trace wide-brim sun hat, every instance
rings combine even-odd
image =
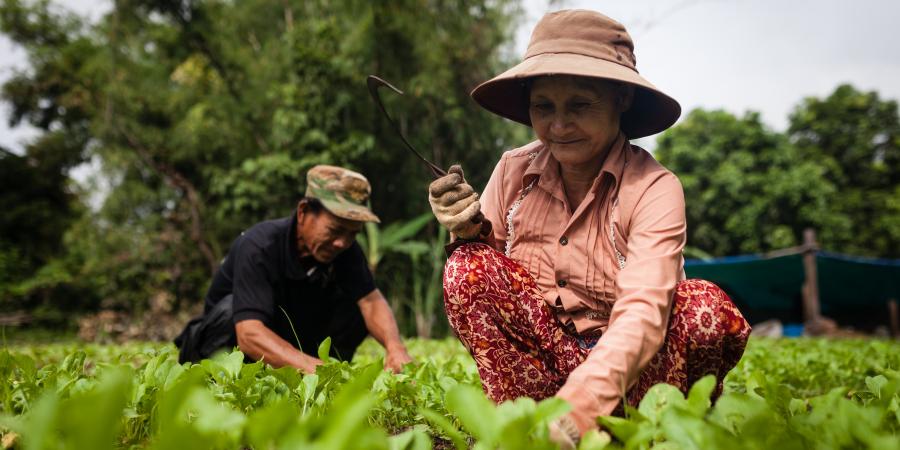
[[[668,128],[678,120],[682,109],[677,101],[661,91],[639,74],[636,68],[633,41],[622,24],[598,12],[585,10],[564,10],[544,15],[535,27],[523,61],[510,69],[476,87],[471,94],[474,100],[486,109],[505,118],[530,126],[527,79],[540,76],[567,75],[597,78],[627,83],[635,87],[633,104],[621,117],[620,128],[630,140],[658,133]]]

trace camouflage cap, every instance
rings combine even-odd
[[[380,219],[369,209],[368,205],[371,189],[369,182],[364,176],[356,172],[340,167],[325,165],[318,165],[311,168],[307,173],[307,182],[306,197],[318,199],[328,211],[341,218],[357,221],[380,223]]]

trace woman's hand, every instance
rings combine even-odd
[[[481,230],[481,224],[472,222],[473,218],[477,216],[480,211],[480,204],[478,200],[478,195],[470,185],[465,180],[462,168],[458,165],[454,165],[448,171],[447,175],[436,180],[429,185],[429,202],[433,212],[438,221],[452,233],[463,239],[470,239],[478,236]]]
[[[556,419],[549,424],[549,436],[552,441],[559,445],[561,449],[568,450],[576,448],[580,439],[580,433],[577,427],[568,414]]]

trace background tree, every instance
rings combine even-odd
[[[826,241],[829,249],[854,254],[900,258],[900,122],[897,102],[893,100],[882,100],[876,92],[862,92],[849,85],[841,85],[827,99],[807,98],[791,113],[788,134],[800,151],[801,158],[817,161],[825,167],[824,178],[838,188],[835,195],[829,199],[829,211],[850,219],[846,228]]]
[[[689,245],[716,256],[769,251],[801,243],[803,229],[809,226],[817,230],[819,243],[826,250],[858,255],[894,258],[900,257],[900,124],[897,101],[880,99],[876,92],[862,92],[843,84],[825,99],[807,98],[800,103],[790,117],[790,127],[785,134],[765,129],[756,113],[748,113],[740,120],[727,112],[696,110],[659,138],[655,157],[678,174],[684,186],[687,199]]]
[[[400,225],[427,211],[425,192],[429,174],[405,149],[369,98],[364,76],[377,73],[406,91],[404,97],[385,93],[387,107],[414,145],[440,165],[462,164],[475,188],[483,187],[501,151],[529,141],[528,129],[489,115],[467,96],[475,85],[512,64],[511,37],[521,12],[516,0],[357,0],[331,1],[117,0],[109,13],[96,24],[87,23],[46,1],[0,0],[0,30],[26,51],[30,66],[2,85],[2,98],[12,109],[12,126],[25,121],[42,131],[22,156],[0,152],[0,171],[7,186],[0,195],[6,216],[0,220],[0,309],[24,304],[49,320],[63,320],[71,310],[102,307],[141,313],[151,298],[170,297],[173,309],[197,306],[226,248],[242,229],[260,220],[288,215],[305,188],[304,172],[316,163],[350,166],[369,176],[374,188],[373,206],[385,222],[386,231],[416,228]],[[787,135],[767,129],[753,112],[741,118],[719,111],[695,111],[659,139],[656,156],[681,177],[688,198],[689,244],[700,254],[724,255],[767,251],[799,243],[803,227],[815,227],[824,248],[848,253],[900,257],[900,131],[896,103],[842,85],[827,99],[806,99],[794,112]],[[409,333],[433,327],[439,294],[425,288],[441,263],[437,228],[432,221],[392,252],[369,255],[378,262],[378,281],[397,307],[403,329]],[[69,170],[86,161],[95,161],[109,185],[98,208],[84,208],[68,176]]]
[[[4,0],[0,9],[0,30],[27,51],[30,67],[4,84],[3,99],[13,106],[12,125],[25,121],[43,130],[41,141],[52,138],[67,145],[56,153],[76,163],[95,157],[112,186],[98,211],[89,211],[67,228],[70,245],[65,256],[69,280],[82,280],[89,295],[77,302],[138,312],[158,292],[171,292],[176,305],[197,305],[226,247],[242,229],[260,220],[288,215],[305,188],[304,172],[316,163],[350,166],[368,175],[374,187],[373,206],[386,223],[411,219],[426,210],[427,172],[408,154],[368,97],[364,76],[375,72],[407,91],[407,96],[385,95],[389,110],[416,146],[440,164],[463,163],[475,185],[483,185],[501,151],[527,140],[524,130],[481,111],[468,97],[470,89],[505,66],[520,6],[512,0],[403,1],[181,1],[119,0],[98,24],[88,24],[43,0],[27,4],[17,0]],[[400,270],[407,278],[390,280],[387,295],[412,298],[411,270]],[[409,267],[408,258],[399,253],[382,264]],[[436,233],[432,225],[423,234]]]
[[[671,129],[659,138],[655,155],[659,161],[679,176],[685,191],[688,221],[688,244],[716,256],[763,252],[795,245],[802,241],[802,230],[807,227],[817,228],[824,243],[834,235],[839,235],[849,227],[849,217],[832,213],[828,206],[836,191],[835,185],[824,177],[826,169],[819,161],[802,158],[800,152],[784,135],[767,129],[760,121],[758,114],[750,112],[740,119],[724,111],[707,111],[699,109],[691,112],[678,126]]]
[[[62,238],[79,214],[80,205],[75,195],[70,190],[66,170],[71,161],[67,161],[65,143],[58,140],[57,134],[37,142],[28,148],[26,155],[20,156],[0,148],[0,212],[0,274],[0,311],[15,311],[43,309],[49,310],[55,307],[49,300],[59,283],[70,281],[53,262],[66,252]],[[23,291],[28,291],[33,294],[17,302],[11,301]],[[54,313],[54,317],[61,317],[61,313]]]

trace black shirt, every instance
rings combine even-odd
[[[205,298],[205,312],[228,294],[233,294],[233,323],[251,319],[259,320],[281,337],[296,346],[295,332],[303,336],[323,335],[333,312],[349,302],[354,303],[375,290],[374,281],[361,248],[356,242],[328,264],[317,263],[312,257],[300,258],[296,246],[296,233],[297,221],[296,212],[290,217],[262,222],[245,231],[235,240],[216,274]],[[316,349],[301,348],[305,352],[314,354]]]

